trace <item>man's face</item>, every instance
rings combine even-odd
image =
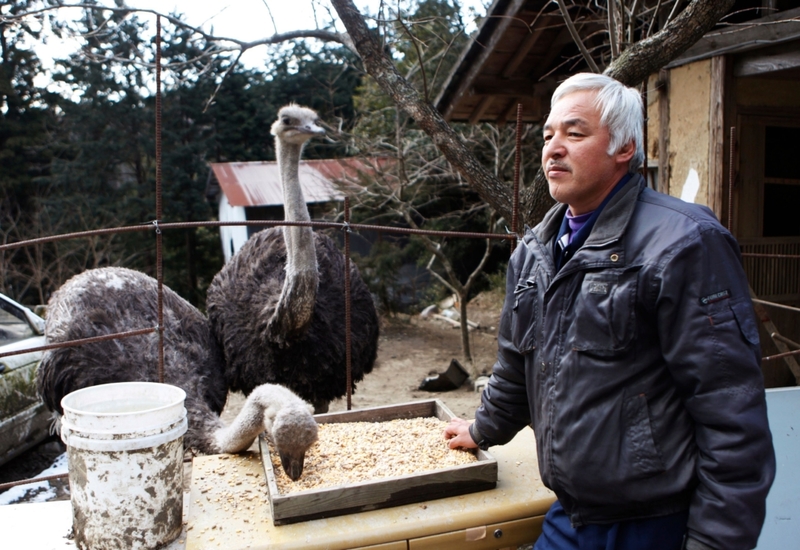
[[[600,124],[600,113],[594,104],[596,91],[581,91],[564,96],[553,107],[544,127],[544,141],[542,161],[551,196],[559,202],[568,204],[573,215],[579,215],[596,209],[608,193],[627,172],[628,162],[633,154],[633,145],[626,146],[612,156],[607,153],[610,137],[608,129]]]

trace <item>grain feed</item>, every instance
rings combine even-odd
[[[477,457],[470,451],[449,449],[442,435],[447,422],[434,417],[418,417],[410,419],[399,419],[382,422],[351,422],[319,424],[319,440],[306,452],[303,473],[300,479],[293,482],[283,471],[278,455],[270,442],[270,457],[279,493],[285,495],[307,490],[315,490],[384,478],[414,474],[477,462]]]

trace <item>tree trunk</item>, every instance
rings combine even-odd
[[[351,0],[330,0],[352,40],[361,58],[367,73],[375,79],[384,92],[428,134],[451,165],[464,177],[483,200],[508,219],[511,219],[513,200],[513,190],[511,186],[499,180],[479,162],[441,115],[397,70],[390,58],[386,55],[368,28],[364,19]]]
[[[467,309],[468,291],[464,291],[463,294],[459,294],[459,303],[460,325],[461,338],[463,357],[465,361],[473,379],[475,379],[477,370],[472,358],[469,337],[469,329],[467,313]]]
[[[533,183],[523,190],[520,200],[520,218],[523,219],[525,224],[532,227],[539,223],[547,212],[555,203],[549,191],[549,186],[542,168],[539,168],[535,174]],[[518,234],[524,234],[523,228],[517,228]]]
[[[483,200],[508,220],[512,220],[513,198],[513,186],[499,180],[481,165],[437,110],[400,74],[368,28],[364,19],[351,0],[330,0],[352,40],[367,73],[375,79],[384,92],[428,134],[448,161],[467,181]],[[629,47],[605,70],[605,74],[614,77],[629,86],[635,86],[686,50],[715,25],[719,18],[731,8],[735,0],[722,0],[711,2],[704,0],[692,0],[688,6],[663,29],[651,37]],[[526,225],[535,225],[548,204],[547,196],[542,194],[542,188],[537,184],[526,193],[521,218]]]
[[[695,43],[707,32],[733,7],[735,0],[720,0],[714,1],[694,0],[679,13],[667,26],[651,37],[636,43],[627,48],[612,64],[607,67],[604,73],[629,86],[636,87],[651,74],[655,73],[671,61],[679,56]]]

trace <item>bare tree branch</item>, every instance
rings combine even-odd
[[[615,13],[616,5],[616,0],[608,0],[608,33],[612,60],[616,59],[619,55],[619,47],[616,34],[616,17]]]
[[[351,0],[330,0],[336,10],[364,64],[366,70],[397,105],[417,122],[420,127],[429,135],[447,160],[468,182],[484,201],[503,214],[511,212],[512,200],[510,186],[500,181],[479,162],[441,115],[413,86],[400,75],[392,62],[380,47],[374,36],[369,30],[363,17]]]
[[[426,101],[429,101],[429,96],[427,78],[424,68],[423,56],[419,45],[419,41],[415,35],[413,34],[402,19],[399,13],[397,20],[409,37],[416,51],[419,64],[419,68],[423,83],[423,96]]]
[[[734,4],[734,0],[721,0],[713,2],[702,0],[692,0],[690,4],[668,24],[654,35],[629,46],[603,73],[633,87],[637,86],[652,74],[684,52],[714,26],[717,22]]]
[[[563,0],[556,0],[558,4],[568,30],[573,39],[573,40],[580,50],[585,60],[592,72],[596,73],[600,73],[600,70],[591,55],[586,48],[569,14],[566,6]]]
[[[658,0],[653,12],[650,23],[648,27],[647,31],[642,38],[646,38],[650,36],[654,25],[658,17],[658,14],[661,6],[662,0]]]
[[[132,13],[147,13],[160,16],[178,27],[187,29],[213,43],[226,42],[236,45],[236,49],[245,51],[258,46],[276,44],[296,39],[311,38],[338,43],[357,53],[349,36],[345,33],[340,33],[318,29],[299,30],[283,33],[277,33],[269,37],[253,41],[245,41],[230,37],[223,37],[210,34],[197,27],[190,25],[178,18],[171,15],[166,15],[157,10],[145,8],[117,7],[112,7],[94,4],[77,3],[79,4],[57,4],[19,14],[0,16],[0,22],[16,22],[31,16],[51,11],[72,8],[100,11],[108,11],[125,14]]]

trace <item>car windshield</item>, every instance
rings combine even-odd
[[[0,346],[12,343],[32,337],[36,335],[29,323],[25,320],[24,313],[11,305],[0,299]]]

